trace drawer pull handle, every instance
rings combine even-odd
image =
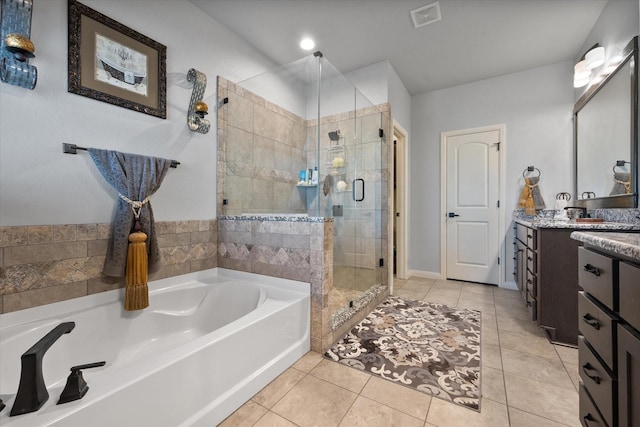
[[[590,314],[587,313],[582,317],[585,322],[597,330],[601,329],[600,328],[600,324],[597,319],[593,318]]]
[[[600,269],[591,265],[592,264],[587,264],[582,268],[589,273],[593,274],[598,277],[600,276]]]
[[[527,234],[527,238],[532,239],[533,237],[533,235]]]
[[[600,377],[596,375],[591,375],[590,376],[589,371],[593,371],[597,372],[597,370],[589,363],[587,363],[581,367],[585,375],[589,378],[593,380],[596,384],[600,384]]]
[[[527,257],[528,262],[529,261],[533,261],[533,258],[531,257]]]
[[[584,416],[583,417],[584,425],[588,427],[589,426],[589,422],[594,422],[596,421],[590,413],[588,413]]]

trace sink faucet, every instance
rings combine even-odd
[[[44,355],[54,342],[58,340],[62,335],[71,332],[75,326],[75,322],[64,322],[54,328],[24,353],[21,357],[21,375],[17,394],[11,411],[9,416],[14,416],[36,411],[48,400],[49,396],[44,380],[42,369],[42,362]]]
[[[588,216],[587,212],[587,208],[583,207],[580,207],[568,206],[563,208],[566,210],[572,209],[575,210],[580,210],[581,212],[581,218],[587,218]]]

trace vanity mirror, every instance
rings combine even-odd
[[[608,69],[600,82],[593,84],[577,102],[574,109],[575,179],[575,199],[578,205],[590,208],[629,208],[638,207],[638,38],[636,35],[623,51],[620,62],[612,69]]]

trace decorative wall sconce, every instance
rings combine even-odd
[[[210,122],[203,117],[208,113],[208,105],[202,101],[207,81],[206,75],[192,68],[188,71],[187,78],[188,82],[193,82],[193,89],[188,111],[188,115],[187,119],[189,128],[193,131],[205,134],[210,130]]]
[[[574,87],[577,88],[587,85],[591,80],[592,71],[605,63],[605,48],[596,43],[595,45],[591,47],[574,67]]]
[[[32,0],[2,0],[2,6],[0,52],[0,81],[33,90],[37,81],[37,68],[29,64],[29,58],[34,58],[35,47],[29,38],[30,36],[32,11]]]

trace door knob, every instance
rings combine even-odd
[[[457,217],[460,215],[453,213],[455,212],[449,212],[448,215],[449,218]]]

